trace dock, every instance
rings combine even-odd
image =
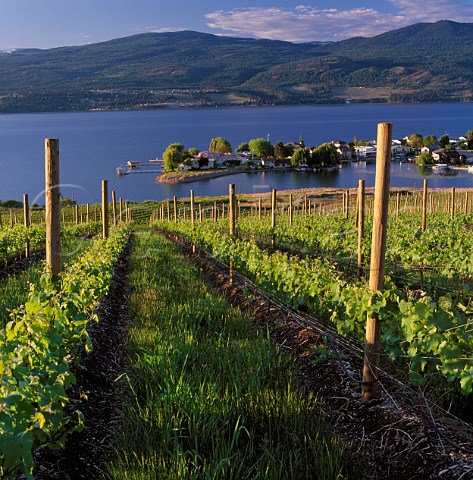
[[[151,173],[153,174],[162,173],[163,171],[164,160],[158,159],[154,159],[147,162],[135,161],[127,161],[126,165],[122,165],[116,168],[116,172],[118,176],[120,176],[138,173],[144,174],[145,173]],[[156,166],[160,166],[162,168],[157,169]],[[148,167],[155,167],[153,168],[146,168]]]

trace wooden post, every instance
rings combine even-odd
[[[113,226],[116,227],[117,223],[117,217],[116,198],[116,193],[113,189],[111,193],[112,199],[112,208],[113,222]]]
[[[199,223],[202,224],[203,220],[203,212],[202,205],[203,204],[199,203]]]
[[[29,229],[30,225],[29,205],[28,194],[24,194],[23,197],[23,202],[24,224],[24,228],[27,230]],[[30,246],[29,235],[27,231],[27,234],[27,239],[25,245],[25,258],[29,258],[30,256]]]
[[[425,232],[426,228],[427,216],[427,197],[428,193],[427,186],[427,179],[424,179],[423,189],[422,206],[422,232]]]
[[[229,230],[230,236],[235,236],[236,232],[236,207],[235,184],[229,184]],[[229,267],[229,282],[231,286],[234,282],[234,266],[232,262],[230,262]]]
[[[272,189],[271,200],[271,227],[273,231],[274,231],[276,224],[276,212],[277,200],[277,196],[276,189]]]
[[[45,170],[46,230],[46,268],[48,272],[54,279],[61,272],[61,253],[60,230],[60,193],[59,170],[59,139],[45,139]]]
[[[108,180],[102,180],[102,209],[103,237],[104,239],[108,238],[109,232],[109,226],[108,197]]]
[[[236,204],[235,189],[235,185],[233,184],[229,184],[229,232],[231,236],[235,235],[236,231]]]
[[[290,193],[289,196],[289,225],[292,226],[293,222],[293,204],[292,193]]]
[[[262,215],[262,197],[259,197],[258,202],[258,218],[261,219]]]
[[[9,209],[10,217],[10,228],[13,228],[14,224],[14,217],[12,208]]]
[[[345,217],[347,220],[349,216],[350,200],[350,194],[348,188],[346,191],[346,200],[345,213]]]
[[[90,210],[89,203],[87,203],[86,206],[86,223],[89,224],[90,222]]]
[[[75,208],[75,224],[78,225],[79,223],[79,207],[76,203]]]
[[[374,294],[383,288],[388,214],[390,182],[390,165],[392,134],[392,124],[388,123],[378,123],[377,142],[376,173],[373,212],[373,226],[370,271],[369,287]],[[380,321],[377,312],[367,318],[365,352],[363,375],[362,395],[364,399],[371,399],[377,395],[377,379],[379,363],[380,333]]]
[[[357,211],[358,227],[358,276],[360,279],[363,275],[363,255],[362,250],[364,234],[364,221],[365,199],[365,180],[359,180],[358,191]]]
[[[194,190],[190,190],[190,215],[192,227],[194,227],[195,223],[195,213],[194,208],[195,210],[194,197]]]
[[[275,229],[276,225],[277,203],[277,193],[276,189],[272,189],[271,200],[271,231],[272,229],[271,238],[271,251],[274,252],[275,248]]]
[[[178,210],[177,197],[175,196],[173,196],[173,203],[174,217],[174,221],[177,222],[178,220]]]
[[[122,218],[123,212],[123,201],[121,196],[119,199],[119,221],[122,222],[123,220],[123,216]]]
[[[450,206],[451,219],[453,220],[455,216],[455,194],[456,190],[454,186],[451,190],[451,208]]]

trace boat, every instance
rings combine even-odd
[[[141,162],[137,161],[128,161],[127,164],[128,168],[135,168],[141,165]]]
[[[117,175],[120,176],[125,175],[129,173],[127,168],[123,166],[119,166],[121,167],[117,167],[116,170]]]
[[[436,164],[432,165],[432,170],[435,171],[447,171],[450,169],[449,165],[445,164]]]
[[[473,165],[469,165],[471,166],[468,166],[468,173],[473,173]]]
[[[301,163],[297,168],[296,166],[296,171],[303,172],[307,172],[311,171],[311,169],[307,164]]]

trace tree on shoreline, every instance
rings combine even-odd
[[[408,143],[411,147],[416,148],[421,148],[424,146],[423,139],[422,135],[418,133],[412,133],[408,138]]]
[[[185,148],[182,144],[178,143],[173,143],[168,146],[163,154],[164,164],[164,171],[168,172],[176,170],[179,164],[183,161],[184,157]]]
[[[215,152],[223,154],[226,153],[231,153],[232,149],[230,143],[225,138],[221,137],[214,137],[216,138],[212,138],[210,144],[209,149],[211,152]]]
[[[249,148],[251,153],[259,157],[267,157],[273,155],[273,148],[270,142],[262,138],[256,138],[258,139],[253,139],[249,141]]]

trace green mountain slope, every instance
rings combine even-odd
[[[41,111],[125,108],[145,108],[236,104],[309,103],[359,101],[456,101],[472,100],[473,92],[473,25],[443,21],[431,24],[417,24],[370,38],[354,38],[338,42],[294,44],[289,42],[226,37],[187,31],[168,33],[149,33],[78,47],[65,47],[46,50],[29,49],[0,54],[0,111]]]

